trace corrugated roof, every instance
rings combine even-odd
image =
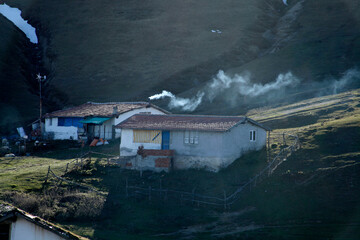
[[[51,117],[87,117],[91,116],[104,117],[110,117],[114,116],[114,107],[117,107],[117,115],[136,109],[147,107],[152,107],[157,109],[165,113],[169,113],[167,111],[155,105],[151,104],[147,102],[119,102],[99,103],[89,102],[84,104],[74,107],[62,110],[59,110],[51,113],[47,113],[44,117],[46,118]]]
[[[190,130],[209,131],[220,132],[227,131],[238,124],[247,122],[249,120],[250,123],[256,125],[265,129],[270,130],[259,124],[253,120],[244,117],[230,116],[217,116],[195,115],[152,115],[136,114],[116,126],[118,128],[133,129],[156,130]]]

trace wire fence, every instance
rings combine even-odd
[[[240,197],[242,192],[246,190],[250,190],[265,179],[274,173],[278,166],[282,163],[295,151],[300,148],[299,136],[286,133],[280,133],[276,134],[272,133],[272,143],[282,144],[280,150],[274,153],[275,157],[268,159],[268,164],[258,173],[240,186],[232,193],[228,196],[225,190],[221,196],[210,196],[197,193],[195,188],[190,192],[163,188],[161,180],[159,189],[151,186],[143,187],[129,185],[128,180],[126,178],[125,187],[125,192],[124,196],[127,198],[142,198],[151,201],[155,199],[160,200],[171,200],[180,201],[180,204],[187,203],[199,206],[211,206],[222,207],[226,209],[230,208]],[[106,162],[107,167],[111,164],[116,166],[120,166],[117,156],[91,151],[88,152],[66,164],[65,168],[60,176],[54,173],[49,166],[48,172],[44,182],[44,186],[51,180],[55,180],[55,187],[59,188],[64,182],[71,186],[93,192],[102,195],[106,195],[105,193],[94,188],[81,183],[78,183],[65,178],[64,175],[75,169],[83,169],[85,165],[90,164],[93,156],[101,156]],[[271,149],[269,141],[268,143],[268,152]]]
[[[282,147],[271,160],[260,172],[239,187],[231,194],[227,195],[224,189],[223,196],[219,197],[209,196],[196,193],[194,188],[192,192],[179,191],[168,189],[148,187],[129,186],[126,179],[125,191],[126,193],[126,197],[138,197],[147,198],[151,201],[155,197],[165,200],[172,198],[180,201],[180,203],[190,202],[193,204],[198,206],[203,205],[209,205],[222,207],[227,210],[232,205],[240,198],[242,192],[246,190],[250,190],[272,174],[278,167],[282,163],[295,151],[300,147],[298,136],[286,133],[274,134],[272,135],[277,139],[276,143],[282,143]]]
[[[45,178],[43,185],[42,191],[44,192],[46,186],[49,187],[51,181],[53,183],[54,191],[58,190],[63,183],[66,183],[73,188],[81,189],[87,191],[91,191],[103,196],[107,194],[105,193],[85,184],[76,182],[65,178],[66,174],[74,170],[79,170],[84,169],[85,166],[90,164],[94,156],[99,155],[106,158],[106,165],[110,165],[112,159],[119,157],[117,156],[92,151],[90,151],[71,161],[66,164],[65,169],[57,168],[55,172],[60,172],[60,174],[56,174],[51,168],[51,166],[48,167],[48,171]]]

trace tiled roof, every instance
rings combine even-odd
[[[90,102],[74,107],[49,113],[45,115],[45,118],[50,117],[87,117],[91,116],[104,117],[112,117],[114,112],[114,107],[117,107],[117,115],[136,109],[147,107],[152,107],[157,109],[165,113],[169,113],[168,112],[154,105],[150,104],[146,102],[121,102],[99,103]]]
[[[56,225],[36,216],[34,216],[26,212],[7,203],[1,202],[0,203],[0,223],[9,219],[11,219],[15,217],[21,217],[31,222],[60,236],[65,239],[72,240],[88,240],[88,238],[81,237]]]
[[[264,127],[256,122],[250,119],[244,117],[230,116],[217,116],[195,115],[152,115],[136,114],[116,126],[118,128],[133,129],[156,130],[191,130],[208,131],[221,132],[226,131],[230,129],[238,124],[247,122],[248,121],[253,124],[268,130],[268,129]]]

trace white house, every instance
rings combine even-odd
[[[120,137],[120,129],[116,129],[113,127],[131,116],[138,113],[147,114],[168,114],[168,112],[152,104],[145,102],[122,102],[100,103],[89,102],[84,104],[74,107],[49,113],[44,116],[45,120],[45,132],[50,138],[63,140],[68,139],[77,139],[81,136],[91,139],[98,137],[106,139],[112,139]]]
[[[139,146],[143,146],[144,149],[173,150],[174,155],[172,164],[174,168],[180,169],[191,168],[204,168],[212,171],[216,171],[227,166],[246,152],[253,150],[259,150],[266,145],[267,133],[269,129],[257,122],[246,117],[224,116],[207,116],[185,115],[150,115],[138,114],[129,118],[116,126],[117,128],[121,128],[120,156],[136,156]],[[132,165],[140,162],[136,161]]]
[[[82,240],[88,239],[75,234],[69,231],[63,229],[53,224],[38,217],[32,215],[24,211],[5,203],[0,203],[0,239],[15,240]]]

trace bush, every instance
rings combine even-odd
[[[52,220],[68,220],[93,219],[101,215],[105,200],[103,197],[89,193],[69,192],[69,191],[58,193],[53,191],[46,195],[42,195],[17,192],[6,192],[0,195],[1,199],[12,204],[17,207],[45,219]]]

